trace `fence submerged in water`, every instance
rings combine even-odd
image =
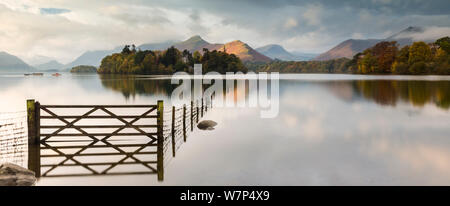
[[[161,182],[164,178],[164,167],[169,164],[188,137],[194,130],[196,124],[212,107],[212,99],[205,101],[201,99],[179,108],[174,107],[164,108],[162,100],[155,105],[41,105],[33,100],[27,102],[27,111],[8,113],[0,113],[0,163],[8,162],[27,167],[35,172],[37,177],[55,177],[76,176],[109,175],[156,174]],[[115,114],[114,108],[142,108],[148,110],[141,115]],[[116,124],[87,124],[82,122],[86,119],[112,119],[117,120]],[[65,110],[73,112],[83,108],[89,110],[81,115],[67,114],[58,115],[54,110]],[[128,171],[112,172],[121,166],[129,167]],[[135,170],[130,165],[137,165],[144,166],[144,170]],[[110,156],[122,156],[122,158],[106,161]],[[127,129],[136,130],[132,133],[120,132]],[[151,119],[143,123],[137,124],[140,119]],[[61,168],[69,168],[70,174],[66,171],[61,172]],[[104,132],[91,132],[89,129],[97,129]],[[99,111],[105,115],[92,115]],[[115,130],[106,132],[103,130],[110,128]],[[90,158],[98,161],[82,161]],[[125,149],[139,148],[133,151]],[[72,132],[62,132],[65,130],[72,130]],[[131,138],[141,136],[141,139]],[[113,139],[116,137],[122,137],[122,139]],[[79,170],[72,170],[75,166]],[[156,115],[151,114],[156,111]],[[145,156],[143,161],[141,156]]]
[[[26,111],[20,111],[16,112],[0,112],[0,164],[7,162],[13,163],[21,166],[25,168],[27,163],[28,147],[27,120],[27,115]]]

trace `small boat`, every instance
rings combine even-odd
[[[31,76],[32,74],[27,73],[25,74],[23,75],[25,76]]]
[[[32,73],[33,76],[43,76],[45,74],[41,73]]]
[[[51,75],[57,77],[61,76],[61,74],[59,73],[55,73]]]

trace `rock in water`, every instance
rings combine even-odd
[[[217,124],[217,123],[211,120],[204,120],[200,122],[197,126],[199,129],[204,130],[214,130],[214,128]]]
[[[20,166],[10,163],[3,163],[5,164],[0,165],[0,186],[31,186],[35,184],[36,183],[36,179],[35,174],[34,172]]]

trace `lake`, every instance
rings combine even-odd
[[[379,76],[324,74],[281,74],[279,84],[279,114],[274,118],[264,119],[260,117],[261,108],[233,108],[215,107],[209,110],[202,119],[213,120],[218,123],[214,130],[203,131],[196,128],[176,151],[176,157],[164,163],[164,181],[159,182],[155,175],[141,175],[50,177],[41,177],[36,185],[450,185],[450,76]],[[0,74],[0,113],[26,111],[26,99],[34,99],[43,104],[125,104],[129,105],[146,104],[155,104],[157,100],[169,101],[169,96],[174,87],[167,78],[155,78],[151,76],[119,76],[73,75],[64,73],[60,78],[47,74],[42,77],[24,76],[20,74]]]

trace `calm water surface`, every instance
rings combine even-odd
[[[159,183],[155,175],[94,176],[88,177],[44,177],[39,179],[37,185],[450,185],[450,77],[422,76],[369,76],[353,75],[299,74],[295,75],[281,75],[280,86],[280,111],[278,117],[271,119],[261,119],[259,108],[215,108],[207,113],[204,119],[215,120],[219,124],[214,131],[195,130],[177,152],[176,156],[165,164],[165,180]],[[167,95],[174,89],[167,80],[144,77],[100,77],[96,75],[78,75],[64,74],[60,77],[25,77],[21,75],[0,74],[0,112],[24,111],[26,99],[34,98],[44,104],[153,104],[160,99],[168,101]]]

